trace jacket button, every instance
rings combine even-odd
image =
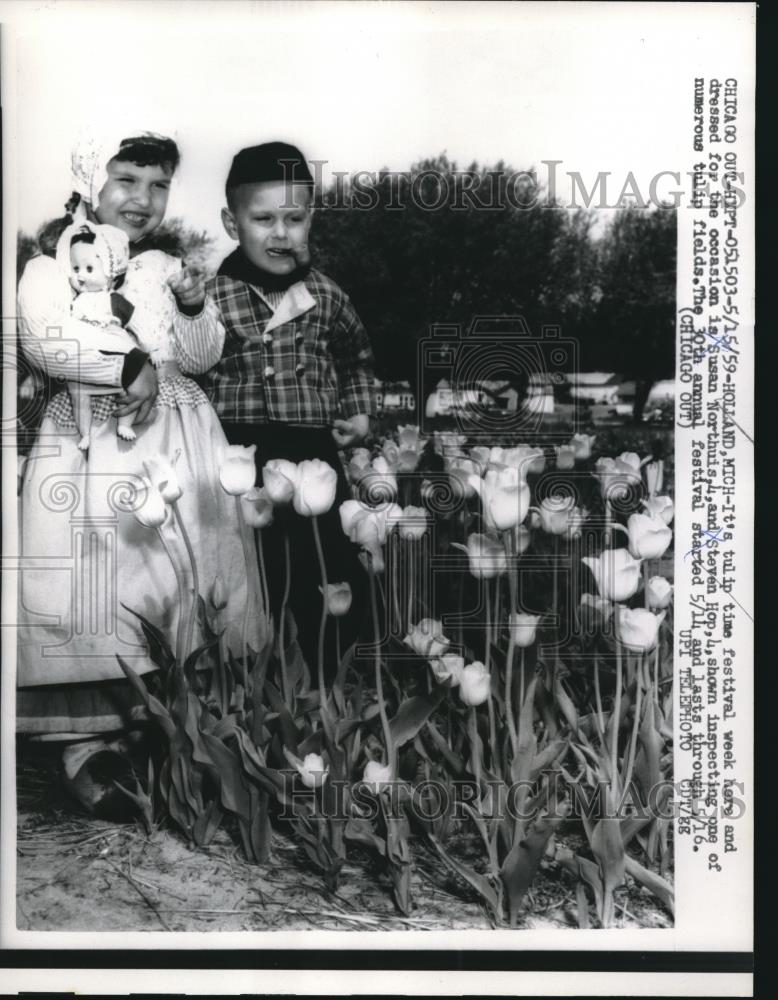
[[[304,364],[300,363],[299,362],[296,366],[295,371],[298,376],[300,376],[304,373],[305,369],[305,368]]]
[[[266,345],[272,345],[273,341],[273,337],[271,333],[264,333],[262,336],[263,343]]]
[[[295,335],[295,341],[298,343],[302,343],[303,339],[304,341],[304,336],[303,332],[298,330],[296,334]]]
[[[266,379],[272,379],[275,375],[275,369],[271,366],[266,366],[263,373]]]

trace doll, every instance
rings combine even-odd
[[[71,286],[76,293],[71,306],[71,315],[96,327],[98,347],[102,352],[126,354],[138,345],[127,329],[134,307],[115,289],[123,281],[129,259],[129,243],[127,235],[116,227],[83,222],[67,228],[60,239],[57,248],[57,261],[68,273]],[[76,427],[81,436],[77,446],[84,452],[89,448],[92,419],[91,397],[105,394],[106,389],[80,382],[68,382]],[[135,441],[136,435],[132,427],[134,414],[117,417],[117,435],[125,441]]]

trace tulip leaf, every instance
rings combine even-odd
[[[167,709],[147,690],[139,675],[117,654],[117,659],[122,670],[132,686],[142,699],[148,710],[156,720],[168,739],[172,738],[175,734],[176,728]]]
[[[270,682],[266,680],[264,688],[273,711],[277,713],[280,730],[280,737],[282,744],[297,753],[298,749],[299,732],[289,709],[275,686]]]
[[[641,865],[637,860],[628,855],[625,859],[626,872],[652,892],[668,909],[671,915],[674,915],[674,894],[672,886],[665,879]]]
[[[403,701],[396,714],[390,721],[390,730],[394,746],[398,749],[414,738],[430,717],[445,696],[447,689],[443,687],[437,687],[431,694],[415,696]]]
[[[501,921],[500,901],[496,892],[487,879],[453,857],[433,834],[428,834],[428,838],[435,848],[443,861],[452,871],[466,881],[480,896],[487,904],[497,922]]]
[[[166,672],[175,665],[176,660],[171,647],[162,631],[146,619],[143,615],[123,603],[122,607],[139,620],[144,635],[149,645],[149,657]]]
[[[619,819],[615,817],[604,817],[595,824],[591,837],[591,849],[598,863],[603,889],[603,906],[601,918],[602,925],[607,928],[612,925],[614,909],[613,890],[624,883],[625,865],[625,852],[621,834],[621,827]]]
[[[565,818],[569,808],[565,809],[560,808],[554,815],[543,815],[535,821],[525,837],[516,841],[503,862],[500,873],[507,892],[510,925],[515,928],[522,901],[534,878],[543,856],[549,839]]]
[[[206,808],[196,819],[192,829],[193,839],[198,846],[208,846],[212,840],[222,820],[223,813],[217,800],[215,799],[210,802]]]
[[[381,856],[386,856],[386,842],[374,832],[371,824],[366,818],[352,817],[347,820],[344,833],[347,839],[363,847],[374,850]]]

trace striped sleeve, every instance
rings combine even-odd
[[[208,294],[203,308],[197,316],[188,316],[178,310],[174,313],[172,336],[177,360],[183,370],[193,374],[204,373],[217,364],[222,355],[225,337],[225,328],[221,320],[220,310],[212,297]]]
[[[100,348],[105,348],[105,336],[91,324],[72,318],[70,311],[72,295],[67,279],[54,260],[46,256],[38,256],[28,262],[19,284],[18,296],[19,318],[19,338],[22,349],[30,362],[53,378],[63,377],[71,381],[118,387],[122,385],[123,354],[105,354]]]

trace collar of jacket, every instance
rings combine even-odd
[[[287,284],[283,298],[271,316],[263,331],[267,333],[307,312],[315,307],[316,303],[304,280],[311,268],[299,269],[290,276],[292,280]],[[238,248],[223,261],[217,273],[247,284],[260,294],[264,292],[277,289],[268,286],[267,274],[252,264]]]

